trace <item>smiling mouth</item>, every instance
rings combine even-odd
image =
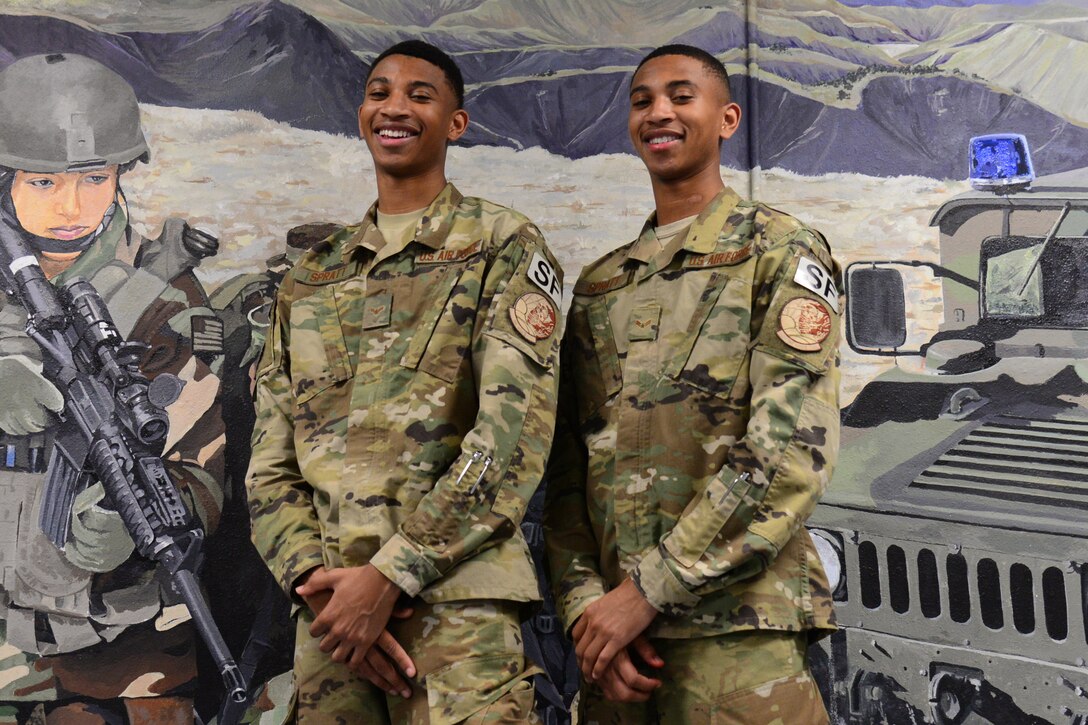
[[[646,139],[646,145],[652,149],[663,148],[675,142],[679,142],[682,138],[678,135],[674,134],[661,134],[650,137]]]
[[[398,141],[418,136],[418,132],[400,129],[380,129],[377,133],[378,137],[383,140]]]

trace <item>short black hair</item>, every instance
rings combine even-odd
[[[424,41],[413,39],[400,42],[384,50],[374,59],[367,74],[366,83],[368,83],[374,70],[381,61],[392,55],[402,55],[423,60],[437,67],[442,71],[455,95],[458,109],[463,108],[464,104],[464,83],[461,71],[453,59],[438,47]]]
[[[700,61],[709,73],[720,81],[724,89],[726,100],[730,102],[732,98],[728,73],[724,65],[714,56],[701,48],[684,44],[668,44],[657,48],[645,56],[638,64],[632,76],[632,80],[644,64],[653,59],[664,56],[675,55],[685,56]]]

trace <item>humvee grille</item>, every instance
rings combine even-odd
[[[1009,415],[1003,415],[983,424],[946,452],[916,478],[910,487],[932,490],[973,494],[1019,502],[1088,509],[1088,421],[1066,419],[1034,419]]]
[[[1021,654],[1060,658],[1059,653],[1066,653],[1069,660],[1083,656],[1083,649],[1088,640],[1088,570],[1023,556],[1013,557],[943,545],[867,536],[846,549],[848,584],[854,610],[870,629],[917,637],[928,620],[936,627],[929,635],[955,643],[968,640],[978,647],[999,651],[1011,647]]]

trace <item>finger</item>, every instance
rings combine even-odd
[[[333,661],[340,663],[346,663],[351,656],[353,649],[351,646],[342,642],[338,645],[337,645],[330,656]]]
[[[580,640],[585,631],[587,624],[586,616],[584,614],[578,618],[572,630],[572,637],[576,643]]]
[[[649,699],[649,694],[643,693],[633,690],[625,685],[614,672],[609,671],[606,675],[602,683],[602,690],[605,694],[606,698],[615,702],[643,702]]]
[[[615,640],[608,640],[600,651],[592,665],[592,669],[591,676],[596,679],[602,676],[605,671],[611,664],[616,654],[621,648],[616,645]]]
[[[639,672],[629,657],[616,656],[612,669],[614,676],[624,683],[628,689],[648,695],[663,683],[659,680],[650,678],[643,675]]]
[[[52,412],[57,413],[61,412],[64,407],[64,397],[58,388],[51,383],[48,383],[41,398],[41,403]]]
[[[331,582],[328,571],[323,568],[316,568],[303,584],[295,588],[302,597],[317,591],[328,588]]]
[[[391,685],[390,694],[397,694],[406,699],[411,696],[411,689],[394,667],[390,660],[379,647],[373,647],[366,654],[366,662]]]
[[[396,639],[387,631],[383,631],[379,636],[376,642],[376,646],[382,650],[408,677],[414,677],[416,673],[416,669],[412,660]]]
[[[658,654],[656,650],[647,638],[643,635],[639,635],[633,640],[632,645],[637,653],[645,663],[656,668],[664,667],[664,661]]]
[[[386,682],[369,664],[364,658],[358,667],[349,667],[356,675],[368,681],[375,686],[381,689],[389,695],[394,695],[395,691],[390,683]]]
[[[391,695],[396,694],[398,691],[392,683],[385,677],[370,663],[369,652],[362,652],[355,650],[348,664],[349,669],[381,689]]]
[[[414,615],[414,609],[411,607],[400,607],[393,610],[391,616],[398,619],[407,619]]]
[[[322,613],[315,618],[308,630],[311,636],[315,638],[323,636],[330,631],[330,621],[332,617],[328,616],[330,611],[327,605]]]
[[[601,653],[610,642],[608,638],[603,636],[599,636],[587,643],[585,650],[581,659],[582,671],[587,680],[591,682],[595,682],[600,673],[596,668],[599,657]]]

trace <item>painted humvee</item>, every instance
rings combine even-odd
[[[1088,167],[1002,188],[968,192],[943,203],[929,222],[940,231],[940,261],[869,262],[852,264],[845,272],[847,341],[857,353],[922,357],[912,372],[904,364],[872,380],[843,411],[842,450],[831,486],[808,524],[832,582],[840,630],[811,649],[814,668],[834,723],[1036,724],[1088,725],[1088,361]],[[916,349],[907,349],[906,281],[924,272],[940,279],[945,314],[937,334]]]

